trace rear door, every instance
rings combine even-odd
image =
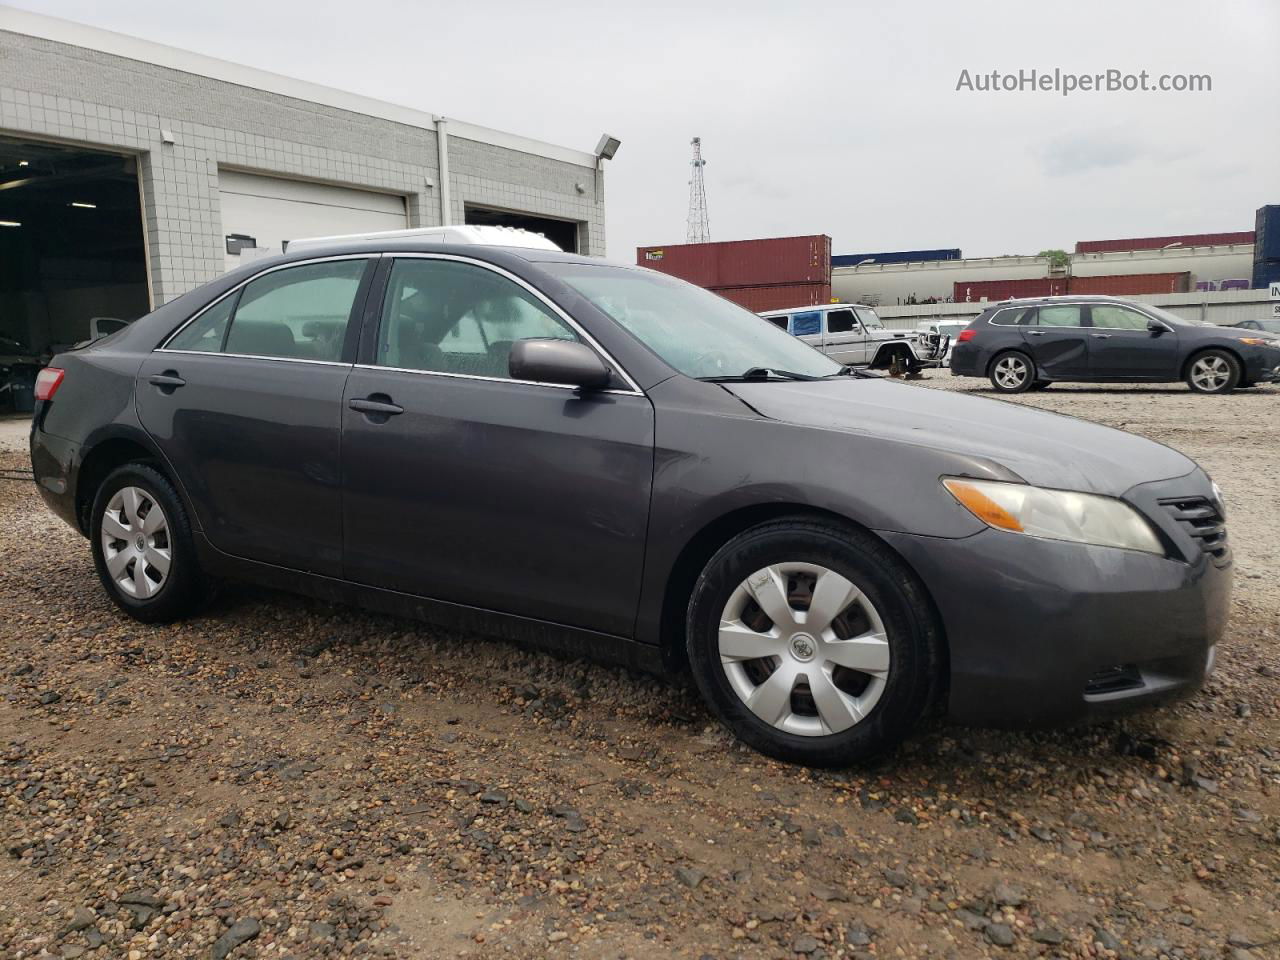
[[[866,363],[866,335],[852,308],[825,311],[826,330],[825,345],[825,352],[835,360],[846,365]]]
[[[1165,330],[1157,333],[1148,329],[1148,316],[1136,310],[1119,304],[1094,304],[1089,307],[1091,322],[1089,342],[1090,375],[1094,379],[1178,380],[1179,369],[1178,341],[1176,332]]]
[[[333,576],[341,573],[340,431],[343,388],[354,358],[359,324],[352,321],[361,311],[371,269],[368,257],[328,259],[267,270],[204,310],[143,362],[135,392],[139,418],[179,477],[205,536],[216,548],[231,555]]]
[[[822,311],[815,310],[795,312],[791,317],[790,331],[792,335],[797,337],[816,349],[824,350],[823,336]]]
[[[1088,330],[1085,326],[1085,308],[1078,304],[1054,304],[1040,306],[1023,314],[1019,322],[1024,341],[1040,372],[1054,379],[1089,379]]]
[[[346,579],[411,594],[625,636],[633,633],[647,528],[654,453],[654,413],[648,398],[620,377],[617,390],[581,393],[568,387],[514,380],[509,375],[509,354],[514,341],[535,338],[587,339],[566,316],[519,279],[488,264],[444,255],[389,258],[368,313],[360,362],[349,377],[342,412]]]

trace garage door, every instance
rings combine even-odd
[[[408,225],[404,197],[373,192],[231,171],[220,170],[219,181],[223,234],[252,237],[258,249],[279,253],[284,241],[308,237],[402,229]],[[228,252],[226,256],[227,270],[247,261],[249,255]]]

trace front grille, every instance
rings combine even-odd
[[[1201,496],[1161,499],[1160,504],[1167,509],[1179,526],[1198,542],[1203,552],[1219,559],[1225,556],[1228,548],[1225,521],[1217,506],[1208,498]]]
[[[1086,684],[1085,696],[1094,696],[1119,692],[1141,688],[1145,684],[1137,665],[1127,664],[1109,666],[1094,673]]]

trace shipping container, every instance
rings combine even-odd
[[[1257,289],[1267,289],[1271,283],[1280,282],[1280,258],[1269,260],[1260,261],[1254,264],[1252,279],[1252,288]]]
[[[1280,259],[1280,205],[1273,204],[1261,207],[1256,211],[1255,250],[1255,261],[1261,262]]]
[[[1189,292],[1191,284],[1191,274],[1187,272],[1084,276],[1072,276],[1067,283],[1067,292],[1074,295],[1094,295],[1129,296],[1149,294]]]
[[[812,283],[829,284],[831,266],[830,237],[825,235],[642,247],[637,249],[637,264],[706,287],[770,286],[780,284]]]
[[[1184,247],[1218,245],[1245,244],[1254,243],[1254,231],[1239,231],[1201,234],[1088,241],[1078,241],[1075,245],[1075,253],[1093,253],[1159,249],[1176,244]]]
[[[929,262],[961,259],[961,250],[957,248],[897,251],[856,254],[833,255],[832,266],[857,266],[868,262],[880,264],[895,263]]]
[[[770,310],[827,304],[831,302],[831,284],[813,283],[786,284],[709,288],[713,292],[740,305],[753,312],[759,313]]]
[[[968,282],[955,281],[953,291],[954,302],[980,302],[984,300],[994,302],[1006,299],[1063,295],[1067,293],[1067,282],[1065,278],[1047,278],[993,280]]]

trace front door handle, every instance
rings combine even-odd
[[[392,402],[389,396],[382,394],[374,394],[367,398],[357,398],[349,400],[349,408],[355,411],[363,413],[372,417],[376,416],[387,417],[403,413],[403,407]]]
[[[175,370],[166,370],[163,373],[149,377],[149,383],[160,388],[163,393],[171,393],[178,388],[185,386],[186,381],[179,376]]]
[[[1028,335],[1037,337],[1044,336],[1044,331],[1039,331],[1031,330],[1033,331],[1028,331]]]
[[[1095,333],[1090,336],[1095,339],[1110,339],[1111,335],[1103,333]]]

